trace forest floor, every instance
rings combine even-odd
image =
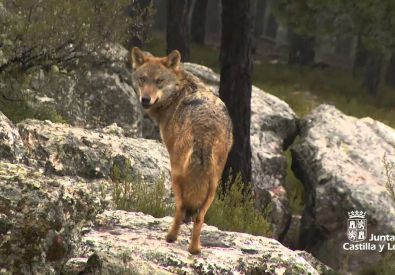
[[[346,114],[360,118],[365,117],[370,117],[395,128],[395,89],[382,84],[376,96],[371,96],[362,88],[359,80],[354,78],[351,72],[346,70],[332,67],[324,68],[317,68],[286,65],[286,52],[270,60],[258,54],[254,56],[253,84],[266,92],[274,95],[287,102],[300,118],[312,111],[317,106],[324,103],[333,105]],[[190,62],[206,65],[219,74],[219,49],[218,45],[203,46],[191,44]],[[291,169],[291,158],[290,151],[288,150],[284,153],[288,162],[287,189],[291,207],[295,213],[300,213],[303,209],[303,199],[304,193],[302,184],[294,175]],[[156,32],[144,49],[160,57],[165,55],[166,47],[164,35]]]

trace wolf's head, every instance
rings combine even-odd
[[[176,50],[172,51],[167,57],[155,57],[144,54],[138,47],[133,47],[130,54],[133,71],[134,69],[133,78],[134,86],[139,96],[142,106],[147,109],[158,106],[172,95],[176,89],[177,83],[177,75],[180,69],[180,60],[181,58],[180,53]]]

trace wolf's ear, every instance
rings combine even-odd
[[[137,47],[133,47],[130,54],[130,60],[132,64],[132,68],[135,69],[136,69],[145,63],[146,59],[145,54]]]
[[[179,51],[177,50],[173,50],[166,58],[165,63],[166,67],[167,67],[176,71],[179,69],[181,59],[181,55]]]

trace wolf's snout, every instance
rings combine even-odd
[[[143,106],[144,107],[148,107],[150,106],[151,98],[150,96],[143,96],[141,99],[141,103]]]

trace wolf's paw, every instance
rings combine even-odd
[[[200,246],[196,246],[196,247],[190,245],[188,249],[189,252],[194,255],[199,254],[201,253],[201,249]]]
[[[170,243],[175,242],[177,239],[177,235],[175,235],[170,232],[166,235],[166,241]]]

